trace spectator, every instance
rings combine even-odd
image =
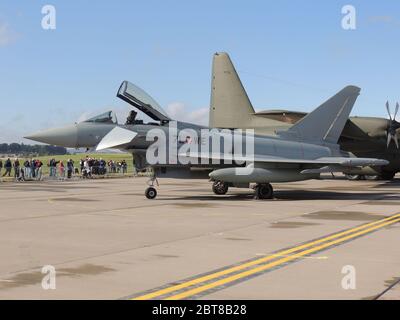
[[[60,177],[63,178],[65,178],[65,169],[63,161],[60,161],[59,164]]]
[[[57,175],[57,164],[60,162],[57,162],[54,158],[52,159],[51,159],[49,163],[50,171],[50,177],[56,177]]]
[[[42,169],[43,163],[39,160],[37,160],[36,163],[36,177],[38,181],[39,179],[39,182],[42,178]]]
[[[3,175],[4,178],[7,174],[9,178],[11,175],[12,164],[10,159],[8,158],[5,163],[4,167],[6,171],[5,172]]]
[[[90,162],[88,158],[87,160],[84,161],[84,168],[83,166],[82,176],[85,178],[90,178],[92,173],[91,172]]]
[[[20,175],[20,163],[17,157],[14,162],[14,175],[15,179],[19,180],[18,179]]]
[[[74,168],[74,163],[72,159],[69,159],[67,163],[67,175],[68,179],[71,179]]]
[[[103,175],[107,173],[106,170],[107,172],[106,166],[106,162],[101,158],[100,157],[99,164],[99,174]]]
[[[25,181],[25,171],[23,167],[20,167],[19,178],[18,176],[17,181]]]
[[[3,163],[1,159],[0,160],[0,174],[1,176],[1,172],[3,167]]]
[[[30,165],[31,177],[34,178],[36,177],[36,161],[35,159],[31,159]]]
[[[24,163],[25,174],[25,178],[30,179],[31,177],[31,173],[30,164],[29,160],[26,160]]]
[[[125,160],[124,159],[121,163],[122,171],[123,174],[126,174],[127,172],[127,164]]]

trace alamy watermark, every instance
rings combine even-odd
[[[354,30],[357,28],[356,9],[353,5],[347,5],[343,6],[341,11],[344,16],[343,16],[341,21],[341,25],[344,30]]]
[[[356,288],[356,269],[354,266],[350,265],[346,265],[342,267],[341,273],[345,275],[344,276],[342,279],[341,283],[342,289],[347,290],[355,290]]]
[[[147,148],[146,157],[148,164],[153,165],[175,164],[188,165],[227,164],[234,164],[241,165],[254,162],[254,130],[250,129],[246,130],[237,129],[233,130],[225,129],[207,129],[209,128],[198,129],[186,128],[178,130],[177,122],[173,121],[166,127],[155,128],[148,131],[146,135],[146,141],[153,143]]]
[[[56,10],[55,6],[51,5],[44,5],[41,10],[41,12],[43,15],[41,22],[42,29],[47,30],[55,30],[56,28]]]
[[[43,266],[41,272],[44,276],[42,279],[41,285],[43,290],[55,290],[56,288],[56,270],[54,266],[50,265]]]

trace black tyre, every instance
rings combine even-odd
[[[218,181],[217,181],[213,183],[212,188],[213,192],[217,195],[225,195],[228,191],[229,187],[227,183],[222,182]]]
[[[258,199],[269,199],[273,198],[273,188],[271,184],[260,184],[258,186],[257,184],[255,191],[257,200]]]
[[[155,188],[151,187],[149,187],[148,189],[147,187],[145,194],[147,199],[155,199],[157,195],[157,192]]]
[[[396,172],[388,171],[383,171],[381,175],[381,179],[384,180],[393,180],[395,176]]]

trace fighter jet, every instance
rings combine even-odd
[[[218,128],[253,128],[258,135],[275,135],[277,131],[288,129],[308,114],[304,112],[284,110],[268,110],[259,112],[255,111],[230,58],[226,52],[214,54],[212,73],[212,90],[209,125]],[[400,106],[397,102],[393,118],[390,111],[389,103],[387,101],[386,108],[390,119],[371,117],[350,117],[345,126],[338,143],[343,150],[350,152],[359,157],[369,157],[385,159],[389,161],[389,165],[382,167],[371,167],[355,168],[345,172],[350,179],[360,179],[364,177],[371,178],[389,180],[393,179],[396,173],[400,171],[400,152],[399,145],[400,123],[395,119]]]
[[[208,178],[213,182],[213,192],[220,195],[227,193],[229,187],[248,188],[254,183],[255,199],[269,199],[273,197],[273,189],[270,183],[296,181],[319,178],[320,173],[342,171],[347,169],[386,165],[387,161],[374,158],[356,158],[350,153],[341,151],[337,142],[361,89],[353,85],[346,87],[287,130],[282,130],[271,136],[254,134],[250,132],[214,129],[187,123],[173,121],[154,99],[141,89],[128,81],[123,81],[116,95],[155,121],[148,124],[136,119],[136,112],[132,110],[125,124],[118,124],[110,111],[101,115],[68,127],[52,129],[29,135],[28,139],[66,147],[85,147],[100,150],[114,148],[131,152],[134,156],[134,164],[137,171],[151,167],[152,174],[145,194],[147,198],[154,199],[157,195],[156,185],[160,177],[181,178]]]

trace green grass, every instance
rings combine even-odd
[[[117,162],[125,160],[128,166],[128,174],[133,174],[133,159],[132,154],[125,153],[113,154],[103,154],[95,153],[97,154],[85,153],[73,155],[64,155],[48,156],[36,157],[44,163],[42,171],[44,175],[49,175],[49,168],[47,165],[51,159],[55,159],[57,161],[63,161],[65,167],[68,159],[73,159],[75,167],[79,167],[79,163],[80,159],[84,159],[87,155],[91,158],[102,159],[107,162],[111,160]],[[19,158],[20,162],[22,166],[26,158]],[[3,166],[6,159],[3,158]],[[1,172],[4,173],[4,167]],[[13,163],[15,159],[11,159]]]

